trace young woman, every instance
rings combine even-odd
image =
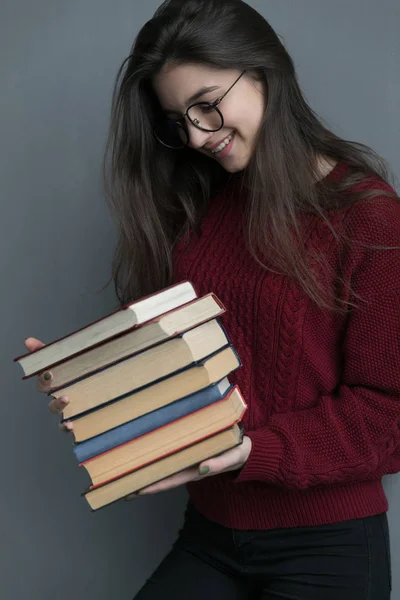
[[[240,387],[249,407],[245,417],[243,445],[142,491],[150,494],[186,483],[190,498],[184,524],[170,553],[138,594],[136,599],[313,599],[386,600],[390,593],[390,556],[386,513],[388,506],[382,486],[382,476],[400,470],[400,372],[398,365],[400,318],[400,205],[381,161],[368,147],[338,138],[322,124],[302,96],[292,61],[277,35],[263,17],[241,0],[172,0],[165,2],[142,30],[119,72],[113,99],[113,112],[106,164],[106,188],[118,223],[119,238],[114,265],[114,278],[118,297],[122,303],[186,278],[194,283],[199,294],[216,292],[228,309],[223,323],[244,365],[230,379]],[[46,392],[51,382],[51,372],[40,377],[39,388]],[[50,409],[59,413],[69,400],[52,401]],[[26,341],[29,350],[41,344],[32,338]]]

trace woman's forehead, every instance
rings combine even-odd
[[[161,104],[165,110],[181,110],[188,105],[196,94],[203,90],[208,89],[210,93],[218,89],[222,89],[232,78],[233,71],[218,69],[211,66],[198,64],[187,63],[183,64],[171,64],[164,67],[153,79],[153,88]]]

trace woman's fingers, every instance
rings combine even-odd
[[[47,393],[51,390],[53,378],[51,371],[45,371],[37,376],[37,388],[39,392]],[[60,414],[68,404],[69,400],[65,395],[60,397],[51,399],[48,405],[49,411],[55,414]],[[32,352],[46,345],[38,339],[33,337],[29,337],[25,339],[25,345],[28,351]],[[68,421],[59,423],[60,430],[67,432],[73,431],[73,423]]]
[[[46,372],[39,374],[37,378],[37,387],[38,391],[45,393],[49,392],[52,386],[53,375],[50,371],[46,371]],[[41,348],[46,345],[42,341],[36,338],[32,337],[27,337],[24,342],[27,349],[32,352]]]
[[[65,422],[63,423],[59,423],[59,429],[64,432],[66,432],[68,433],[73,431],[73,426],[72,422]]]
[[[62,396],[57,398],[52,398],[48,405],[49,411],[55,414],[62,412],[69,402],[67,397],[66,396]]]
[[[50,370],[45,372],[37,376],[37,381],[36,386],[38,391],[45,393],[47,393],[51,390],[52,386],[53,376]]]
[[[132,500],[138,496],[157,493],[171,489],[182,485],[190,481],[194,481],[203,478],[199,476],[198,467],[191,467],[166,478],[152,485],[148,486],[133,494],[128,495],[125,499],[128,500]]]
[[[38,339],[33,337],[29,337],[25,339],[25,345],[28,351],[32,352],[44,346],[45,344]]]
[[[50,411],[55,414],[60,414],[69,403],[67,396],[62,396],[58,398],[54,398],[50,401],[48,406]],[[73,423],[69,421],[65,422],[60,422],[58,426],[61,431],[66,432],[73,432]]]

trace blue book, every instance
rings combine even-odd
[[[179,419],[215,402],[222,399],[231,388],[231,386],[227,378],[225,378],[217,383],[212,385],[201,391],[169,404],[126,423],[74,446],[73,450],[79,463],[85,462],[91,458],[143,435]]]

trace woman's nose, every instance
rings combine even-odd
[[[189,142],[188,144],[191,148],[198,149],[204,146],[206,142],[210,139],[213,134],[213,132],[204,131],[199,129],[189,121],[187,124],[187,130],[189,138]]]

